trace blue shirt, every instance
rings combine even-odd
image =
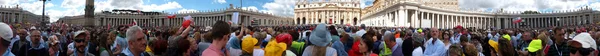
[[[115,50],[117,46],[117,44],[120,45],[121,48],[127,48],[128,47],[127,40],[125,38],[118,36],[116,36],[116,38],[114,42],[111,47],[111,49],[117,51]]]
[[[16,56],[12,53],[11,52],[10,48],[6,50],[2,56]]]
[[[340,42],[340,41],[337,41],[333,42],[333,43],[332,47],[337,50],[337,52],[338,56],[348,56],[348,55],[343,44],[343,43]]]
[[[130,51],[128,47],[124,49],[122,53],[126,55],[127,56],[134,56],[134,54]],[[139,54],[141,55],[139,56],[147,56],[143,54],[143,52]]]

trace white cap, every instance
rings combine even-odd
[[[577,35],[573,38],[573,40],[569,42],[571,42],[575,41],[579,43],[581,43],[583,49],[584,48],[590,48],[597,49],[597,46],[595,41],[591,36],[589,33],[581,33]]]
[[[13,36],[13,32],[10,26],[7,24],[0,22],[0,36],[1,36],[3,40],[8,41],[10,41]]]
[[[73,37],[77,37],[79,35],[83,33],[85,33],[85,31],[81,30],[80,31],[76,31],[73,36]]]

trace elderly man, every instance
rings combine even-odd
[[[384,36],[384,42],[389,49],[390,49],[392,53],[391,56],[403,56],[402,49],[401,47],[400,49],[400,43],[395,42],[397,41],[395,37],[394,38],[394,34],[388,31],[386,33],[385,31],[383,38]]]
[[[27,54],[25,55],[32,56],[44,56],[48,55],[49,51],[48,53],[48,50],[43,43],[43,41],[39,39],[41,39],[41,32],[38,30],[32,30],[31,33],[31,37],[30,35],[31,40],[31,44],[28,46],[27,47],[27,51],[25,52],[29,53],[33,53],[31,54]]]
[[[126,37],[128,42],[128,47],[124,49],[123,49],[122,53],[124,54],[122,55],[129,56],[147,56],[144,51],[146,46],[146,41],[145,37],[146,37],[144,33],[143,32],[143,31],[139,26],[135,25],[127,29],[126,33]]]
[[[9,46],[11,44],[8,44],[12,42],[10,42],[11,40],[12,37],[13,39],[13,32],[9,25],[8,25],[4,23],[0,22],[0,38],[2,38],[2,40],[0,40],[0,54],[2,54],[2,56],[16,56],[10,51]]]
[[[424,55],[427,56],[440,56],[445,54],[446,53],[445,44],[440,39],[441,35],[440,37],[441,32],[436,28],[430,28],[430,32],[431,38],[427,40],[424,44],[425,48]]]
[[[90,50],[88,43],[89,45],[88,41],[89,43],[89,33],[86,33],[86,31],[80,30],[82,31],[78,31],[74,33],[74,37],[76,38],[73,38],[74,44],[76,46],[74,46],[76,50],[73,50],[74,54],[73,52],[70,56],[96,56],[88,52],[89,48]]]

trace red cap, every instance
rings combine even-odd
[[[458,29],[456,28],[461,29],[463,28],[463,27],[461,25],[455,26],[454,30],[455,29]]]
[[[276,36],[276,40],[278,43],[282,43],[282,42],[287,44],[290,45],[292,41],[292,36],[290,34],[286,33],[282,34],[280,34]]]

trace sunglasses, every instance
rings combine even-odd
[[[570,53],[574,53],[573,54],[577,52],[578,50],[581,54],[581,52],[590,52],[586,50],[590,50],[589,49],[578,47],[580,48],[569,46],[569,49]]]
[[[83,39],[74,39],[75,42],[80,43],[86,41]]]

